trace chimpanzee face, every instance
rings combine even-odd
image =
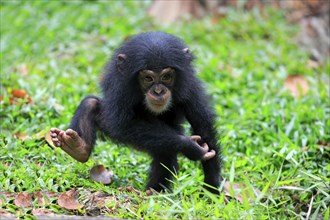
[[[168,110],[171,105],[172,99],[172,93],[170,89],[173,85],[175,80],[175,69],[168,67],[159,71],[147,70],[140,70],[138,78],[141,89],[145,95],[145,103],[147,108],[152,112],[156,114],[160,114]]]

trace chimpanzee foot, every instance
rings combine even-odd
[[[54,144],[56,147],[60,147],[62,149],[72,157],[77,160],[81,162],[86,162],[88,159],[90,154],[91,148],[78,134],[77,132],[71,129],[67,129],[66,131],[56,128],[52,128],[50,131],[50,135]]]

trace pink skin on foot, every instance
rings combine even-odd
[[[91,147],[87,145],[85,141],[79,136],[77,132],[71,129],[67,129],[66,131],[56,128],[52,128],[50,131],[50,135],[54,144],[56,147],[60,147],[62,149],[72,157],[77,160],[81,162],[86,162],[88,159],[90,154],[91,148]]]

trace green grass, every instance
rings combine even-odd
[[[61,192],[74,188],[106,192],[117,196],[117,202],[108,205],[108,215],[120,218],[170,219],[303,219],[308,215],[313,219],[328,219],[330,198],[329,192],[330,172],[330,91],[329,87],[330,67],[329,61],[313,69],[308,66],[308,53],[294,43],[294,37],[298,30],[296,26],[286,23],[281,13],[272,11],[263,16],[256,12],[230,11],[224,19],[213,23],[211,18],[177,23],[166,28],[161,27],[144,15],[149,2],[135,1],[112,1],[100,3],[89,1],[82,4],[78,2],[36,1],[14,2],[0,3],[1,15],[1,95],[3,99],[0,112],[1,129],[0,142],[0,191],[21,192],[50,191]],[[111,142],[99,140],[91,158],[86,164],[78,163],[60,150],[50,147],[38,132],[45,133],[52,127],[67,128],[75,109],[83,97],[89,94],[100,95],[99,81],[103,66],[117,46],[129,35],[151,30],[162,30],[183,38],[197,57],[195,65],[209,95],[218,116],[217,128],[224,156],[223,177],[232,182],[245,184],[248,192],[242,204],[232,198],[227,205],[223,196],[206,195],[201,197],[203,174],[198,164],[180,156],[180,173],[176,177],[173,193],[146,197],[138,196],[133,193],[119,191],[117,187],[129,185],[143,191],[150,160],[147,155]],[[291,74],[302,74],[308,81],[310,89],[306,96],[295,99],[284,87],[284,80]],[[114,171],[117,177],[109,187],[98,184],[89,179],[89,171],[95,164],[102,164]],[[9,105],[11,89],[24,89],[32,99],[31,104],[22,99],[15,104]],[[20,210],[10,201],[0,207],[21,217],[32,218],[31,208]],[[65,210],[56,204],[51,204],[44,207],[58,214],[87,214],[87,210],[72,212]],[[253,194],[253,189],[259,189],[262,193],[249,203],[247,197]],[[25,141],[15,138],[15,134],[29,135]]]

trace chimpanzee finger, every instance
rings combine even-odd
[[[204,150],[204,152],[208,152],[209,150],[209,148],[207,144],[205,143],[201,146]]]
[[[214,150],[212,150],[208,152],[203,156],[202,160],[205,161],[210,159],[214,157],[216,154]]]
[[[190,139],[196,142],[196,143],[201,140],[201,136],[197,135],[193,135],[189,138],[192,138]]]

